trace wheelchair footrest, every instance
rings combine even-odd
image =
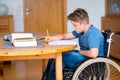
[[[65,68],[62,70],[67,71],[73,72],[75,70],[72,68]]]
[[[63,70],[64,74],[63,72],[64,76],[64,80],[71,80],[74,72],[74,69],[72,68],[64,68]]]

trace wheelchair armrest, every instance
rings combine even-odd
[[[107,29],[106,28],[103,32],[111,33],[111,30]]]

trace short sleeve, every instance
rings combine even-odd
[[[77,39],[79,36],[79,35],[76,31],[72,31],[72,33]]]
[[[96,34],[89,34],[88,39],[88,44],[90,49],[93,48],[99,48],[100,43],[100,39],[98,35]]]

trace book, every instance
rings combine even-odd
[[[32,33],[13,33],[11,34],[12,38],[12,44],[16,47],[26,47],[37,46],[37,42],[35,37],[34,37]]]
[[[73,40],[56,40],[54,41],[48,42],[49,45],[77,45],[78,44],[77,41]]]

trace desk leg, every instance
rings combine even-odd
[[[62,67],[62,53],[57,53],[56,56],[56,80],[63,80]]]
[[[4,75],[3,70],[3,63],[4,62],[0,61],[0,80],[5,80],[3,79],[4,77],[4,76],[3,73]]]

